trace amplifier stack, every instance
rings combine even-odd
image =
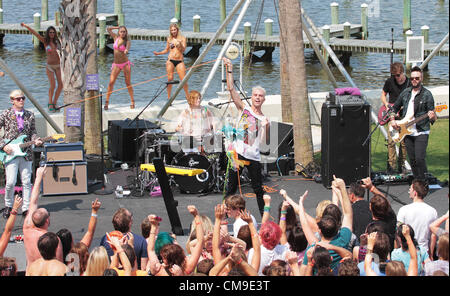
[[[74,143],[62,143],[54,144],[44,143],[43,160],[40,164],[42,166],[47,165],[47,172],[44,177],[42,185],[42,191],[43,195],[55,195],[78,194],[88,194],[88,188],[87,163],[82,142],[78,142]]]

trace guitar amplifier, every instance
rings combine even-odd
[[[81,161],[85,160],[83,142],[76,142],[74,143],[61,143],[57,144],[45,143],[44,148],[45,162],[58,162]]]
[[[47,162],[47,171],[43,178],[42,187],[42,195],[58,195],[81,194],[88,194],[87,162]],[[45,166],[45,163],[41,161],[41,166]]]

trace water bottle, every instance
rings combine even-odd
[[[123,190],[122,186],[118,185],[116,188],[116,197],[119,198],[123,198]]]

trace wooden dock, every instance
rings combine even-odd
[[[329,44],[332,49],[337,52],[368,53],[377,53],[390,54],[391,50],[391,42],[378,40],[365,40],[359,39],[362,32],[362,26],[358,24],[351,24],[350,36],[358,38],[343,39],[344,34],[343,23],[336,25],[330,25],[330,39]],[[165,42],[169,33],[168,30],[158,30],[139,28],[127,28],[129,36],[133,40],[144,40]],[[250,45],[256,50],[265,50],[271,52],[275,48],[280,46],[280,42],[279,35],[266,36],[265,34],[258,34],[254,39],[250,40]],[[198,32],[182,31],[182,34],[186,37],[188,45],[197,51],[191,55],[196,55],[201,45],[206,44],[211,40],[215,33],[211,32]],[[0,34],[30,34],[30,32],[18,24],[0,24]],[[400,41],[394,41],[394,53],[404,55],[406,52],[406,42]],[[97,19],[101,16],[106,17],[107,25],[117,23],[117,15],[111,14],[101,13],[97,15]],[[55,20],[50,20],[41,22],[41,27],[38,31],[43,33],[50,26],[55,26]],[[428,55],[438,45],[435,43],[425,43],[425,55]],[[441,48],[437,54],[439,56],[449,56],[449,47],[447,43]],[[216,41],[215,45],[223,45],[228,37],[228,33],[223,33]],[[244,34],[235,34],[233,41],[242,45],[244,42]],[[304,42],[305,48],[312,48],[305,35]],[[97,34],[100,34],[100,30],[97,26]],[[315,33],[311,31],[312,36],[315,37]],[[28,25],[33,26],[33,24]]]

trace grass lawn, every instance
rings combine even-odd
[[[426,160],[429,173],[430,173],[440,181],[443,182],[449,179],[449,119],[438,119],[435,124],[431,126],[431,130],[427,150]],[[378,128],[373,135],[371,143],[372,157],[372,171],[386,171],[387,155],[387,142]],[[375,124],[371,128],[375,128]]]

